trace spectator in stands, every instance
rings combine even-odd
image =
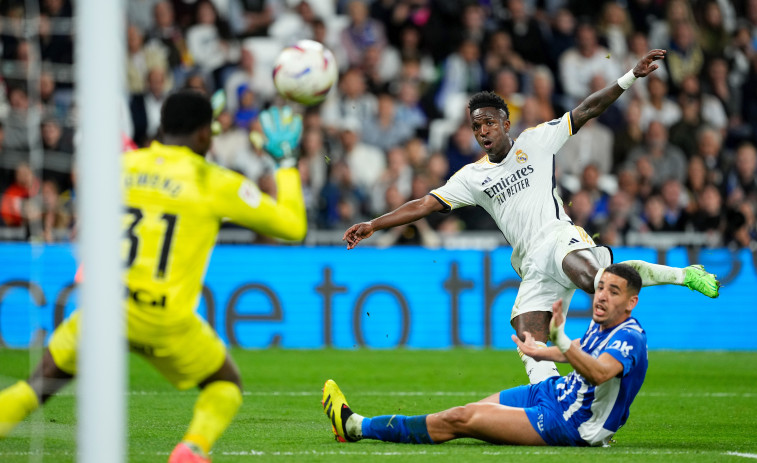
[[[25,86],[12,86],[8,90],[8,97],[10,108],[10,112],[8,117],[5,121],[5,131],[4,148],[10,151],[15,150],[29,150],[29,132],[27,122],[27,117],[30,106],[28,94]]]
[[[722,199],[719,189],[713,185],[707,185],[698,198],[698,209],[692,218],[691,223],[694,230],[700,232],[704,232],[711,235],[712,244],[723,245],[720,235],[724,232],[725,228],[724,216],[722,208]]]
[[[696,153],[697,146],[696,137],[700,130],[704,128],[705,124],[702,118],[702,104],[701,95],[697,93],[691,94],[682,91],[678,96],[678,100],[681,110],[681,119],[670,127],[670,142],[682,149],[688,160]]]
[[[279,6],[279,2],[272,0],[242,0],[230,2],[228,16],[233,34],[238,37],[253,37],[267,36],[269,28],[277,18],[277,10]]]
[[[228,23],[218,15],[216,8],[210,0],[200,0],[196,6],[196,21],[186,32],[187,47],[194,62],[206,75],[211,76],[215,88],[222,88],[225,81],[225,77],[233,63],[238,61],[240,56],[240,46],[232,36]]]
[[[652,195],[644,202],[644,211],[642,217],[642,222],[639,227],[639,231],[644,232],[664,232],[673,231],[665,220],[665,210],[664,203],[660,197],[656,195]]]
[[[625,110],[625,122],[614,134],[613,141],[613,156],[612,160],[613,172],[617,173],[626,162],[632,148],[643,143],[644,135],[644,131],[641,125],[641,102],[636,99],[632,99],[629,103]]]
[[[696,138],[697,146],[696,154],[702,158],[707,168],[708,174],[708,182],[720,187],[723,183],[725,174],[728,170],[731,162],[731,155],[723,147],[723,137],[719,131],[709,126],[704,126],[697,134]]]
[[[400,74],[402,63],[398,52],[391,46],[380,46],[375,44],[368,47],[364,50],[360,64],[360,68],[364,75],[369,89],[373,93],[380,93],[384,91],[388,88],[390,82],[395,79]]]
[[[724,235],[724,243],[732,248],[743,248],[750,249],[753,253],[757,248],[757,220],[755,220],[755,203],[750,201],[743,201],[735,208],[729,208],[727,213],[725,230]]]
[[[531,82],[531,91],[526,93],[531,93],[535,99],[538,106],[538,113],[541,121],[548,121],[560,117],[565,111],[563,107],[559,104],[558,98],[555,92],[554,78],[552,72],[548,67],[542,65],[534,67],[530,72]]]
[[[696,212],[698,206],[697,199],[702,193],[704,189],[708,184],[708,173],[703,159],[699,156],[694,156],[689,160],[685,185],[686,192],[688,196],[688,205],[687,210],[690,214]]]
[[[11,185],[15,176],[15,170],[11,168],[3,162],[0,162],[0,191],[5,191],[6,188]],[[2,120],[0,120],[0,161],[4,160],[7,157],[4,155],[5,151],[4,145],[5,133],[5,129]]]
[[[0,202],[0,214],[6,226],[17,227],[26,225],[28,217],[28,199],[38,194],[40,186],[40,182],[34,174],[27,163],[23,162],[16,167],[15,174],[15,180],[3,193]]]
[[[411,192],[412,185],[413,171],[409,164],[406,149],[400,145],[391,149],[387,153],[387,167],[381,175],[371,193],[370,211],[377,216],[394,209],[387,209],[387,189],[391,187],[397,189],[396,193],[401,197],[406,199],[402,200],[400,205],[406,201]]]
[[[497,71],[503,68],[509,68],[520,74],[524,73],[527,69],[527,63],[520,54],[514,50],[511,36],[506,30],[496,30],[489,36],[483,59],[484,69],[491,82]]]
[[[423,139],[416,137],[408,141],[405,146],[408,156],[408,160],[410,165],[415,172],[420,171],[424,169],[429,158],[430,157],[427,148],[427,146]],[[448,169],[444,169],[443,175],[446,175]]]
[[[737,147],[734,164],[727,176],[724,185],[724,189],[727,201],[730,206],[742,201],[747,201],[757,205],[757,150],[752,143],[746,142]]]
[[[670,46],[676,24],[681,23],[695,24],[695,19],[692,8],[687,0],[670,0],[666,6],[664,18],[658,17],[652,20],[651,26],[650,30],[639,29],[648,33],[649,43],[651,47],[666,49]]]
[[[156,43],[161,45],[165,51],[168,64],[170,68],[175,74],[173,78],[180,81],[184,80],[183,77],[188,70],[192,63],[192,59],[188,51],[185,38],[181,29],[176,23],[175,19],[174,8],[171,2],[167,0],[158,0],[153,7],[153,26],[147,30],[147,41],[149,45]]]
[[[321,226],[328,229],[340,229],[364,216],[367,197],[365,191],[353,182],[351,169],[343,159],[332,163],[328,181],[321,192],[321,203],[319,221]]]
[[[589,193],[583,190],[579,190],[572,195],[569,204],[568,202],[567,212],[575,225],[583,228],[590,236],[598,231],[591,219],[593,212],[593,205]]]
[[[340,40],[342,47],[346,52],[347,58],[350,66],[360,66],[363,55],[368,48],[372,46],[378,46],[381,52],[387,44],[385,32],[383,24],[369,16],[368,4],[360,0],[351,0],[348,5],[348,10],[349,24],[341,31]]]
[[[639,162],[648,163],[651,171],[647,168],[641,169],[642,177],[649,178],[653,187],[661,187],[664,181],[670,178],[675,178],[682,182],[685,178],[686,172],[686,159],[682,150],[669,142],[667,129],[660,121],[652,121],[647,129],[644,143],[633,148],[630,152],[626,165],[635,166],[639,170]]]
[[[375,186],[379,178],[386,168],[386,158],[384,152],[378,148],[362,141],[362,125],[355,119],[344,119],[340,136],[341,148],[341,159],[345,161],[349,169],[351,181],[364,192],[370,192]]]
[[[191,89],[207,95],[210,94],[209,85],[206,79],[202,73],[196,72],[188,75],[184,83],[183,88],[187,89]]]
[[[720,4],[717,0],[706,0],[703,5],[698,5],[698,9],[700,13],[699,28],[699,36],[702,49],[706,57],[712,58],[721,55],[730,42],[730,33],[726,26]]]
[[[599,44],[595,27],[591,23],[581,22],[576,29],[575,45],[564,52],[559,59],[560,77],[564,92],[569,99],[570,104],[566,103],[566,107],[572,107],[590,94],[590,83],[592,78],[598,74],[604,77],[605,82],[614,82],[621,73],[619,66],[620,61],[612,57],[607,49]]]
[[[399,123],[412,129],[412,133],[416,135],[421,134],[427,134],[428,118],[420,102],[421,94],[420,84],[417,80],[411,79],[401,79],[398,84],[396,107],[396,118]]]
[[[728,123],[728,117],[722,102],[716,97],[702,91],[699,77],[692,75],[688,75],[683,78],[680,85],[680,93],[690,96],[700,96],[702,107],[702,118],[704,122],[720,131],[723,136],[725,136]]]
[[[509,0],[507,3],[509,13],[509,17],[505,19],[502,25],[502,29],[508,33],[512,39],[514,51],[525,60],[533,64],[547,64],[549,61],[549,48],[545,37],[542,31],[543,29],[536,19],[528,14],[524,0]]]
[[[512,125],[517,125],[521,116],[521,111],[524,101],[524,96],[520,91],[520,77],[513,69],[507,68],[502,68],[493,75],[493,79],[491,83],[492,91],[498,95],[504,100],[508,107],[509,113],[509,119]]]
[[[262,108],[255,92],[246,83],[242,83],[236,91],[236,98],[238,102],[238,106],[234,115],[234,122],[237,127],[249,131],[256,120]]]
[[[721,57],[715,57],[709,61],[707,65],[705,78],[702,85],[703,92],[708,95],[712,95],[718,99],[728,118],[728,122],[727,126],[730,128],[736,128],[741,125],[741,111],[742,107],[741,102],[742,97],[740,87],[731,83],[729,76],[729,66],[726,60]]]
[[[166,51],[161,44],[153,43],[145,46],[143,33],[134,23],[127,26],[127,64],[126,68],[127,76],[127,86],[130,94],[139,94],[144,92],[147,80],[147,75],[150,69],[156,68],[167,69],[168,63]]]
[[[73,96],[71,90],[59,90],[53,75],[49,70],[44,70],[40,73],[39,80],[39,97],[41,108],[43,114],[49,116],[64,120],[69,116],[69,111],[73,101]]]
[[[62,34],[58,31],[53,32],[51,21],[62,18],[53,14],[44,12],[40,14],[38,26],[39,39],[39,56],[42,61],[63,64],[73,64],[74,47],[70,35],[66,34]],[[60,2],[54,1],[51,4]]]
[[[610,198],[607,219],[600,230],[598,240],[605,245],[620,245],[624,244],[628,233],[634,229],[638,229],[639,225],[638,213],[634,210],[634,200],[628,194],[623,191],[618,191]]]
[[[403,64],[403,69],[401,72],[401,78],[415,78],[420,82],[424,91],[429,84],[437,78],[437,72],[434,61],[426,47],[424,41],[420,28],[412,24],[409,24],[402,28],[400,35],[400,42],[398,46],[398,50]],[[405,69],[408,63],[415,66],[416,72],[412,75],[407,75]]]
[[[166,70],[162,68],[157,67],[149,70],[147,76],[146,90],[142,93],[132,95],[129,104],[129,108],[134,132],[132,138],[137,145],[143,147],[148,146],[156,137],[160,126],[161,110],[163,103],[168,96],[169,88],[166,82]]]
[[[256,72],[255,63],[255,57],[252,51],[247,48],[242,48],[240,62],[229,74],[224,87],[227,99],[227,103],[226,107],[230,113],[234,114],[239,106],[239,102],[237,96],[237,92],[241,85],[246,84],[251,90],[259,101],[264,102],[270,101],[274,98],[276,90],[270,75],[263,75]]]
[[[395,99],[391,94],[384,92],[379,95],[378,99],[377,112],[373,114],[366,127],[371,129],[363,131],[362,138],[364,142],[377,147],[386,152],[395,147],[403,144],[411,138],[414,134],[413,127],[402,123],[397,116],[396,111],[396,103]]]
[[[670,128],[674,124],[681,118],[681,109],[668,95],[668,87],[667,83],[653,73],[647,81],[647,86],[649,98],[642,103],[641,124],[643,129],[646,130],[652,121],[657,121],[662,123],[666,128]]]
[[[592,212],[589,218],[592,223],[597,224],[605,222],[607,219],[609,207],[610,194],[600,186],[600,172],[598,168],[595,164],[587,164],[581,174],[580,189],[588,194],[592,205]],[[598,227],[592,227],[597,229]]]
[[[534,127],[544,122],[544,119],[540,117],[539,110],[540,109],[539,104],[535,98],[529,96],[529,97],[524,98],[521,110],[520,118],[518,124],[512,124],[510,132],[516,137],[524,131],[529,128]]]
[[[463,39],[455,52],[447,56],[442,65],[441,79],[438,90],[435,96],[435,103],[438,110],[443,113],[445,109],[445,103],[451,95],[463,93],[474,93],[480,91],[485,83],[485,72],[480,60],[480,51],[475,41],[470,39]]]
[[[460,123],[455,131],[449,138],[446,144],[445,151],[445,155],[449,164],[449,170],[447,176],[448,179],[461,168],[467,164],[474,162],[480,158],[482,154],[480,148],[474,138],[470,125],[466,119]]]
[[[321,113],[326,126],[338,129],[343,119],[356,119],[362,126],[368,123],[372,115],[376,113],[378,104],[376,96],[367,91],[365,78],[359,68],[355,67],[347,70],[338,83],[338,92],[332,92],[327,99],[321,106]]]
[[[131,0],[126,3],[126,11],[129,22],[137,26],[140,30],[145,31],[152,29],[155,25],[155,18],[153,14],[154,9],[159,0]]]
[[[71,217],[68,212],[64,207],[59,196],[59,189],[57,183],[52,180],[46,180],[42,183],[41,196],[42,209],[41,211],[42,237],[45,242],[50,243],[60,241],[59,236],[60,235],[67,240],[67,233],[71,224]]]
[[[679,21],[673,25],[673,30],[672,39],[668,47],[668,68],[671,85],[673,90],[677,92],[681,87],[684,77],[691,75],[699,75],[704,66],[704,54],[696,39],[695,25],[689,22]]]
[[[665,210],[664,214],[666,223],[669,229],[673,231],[684,231],[688,225],[689,219],[689,215],[686,209],[688,205],[688,197],[684,191],[681,184],[678,180],[672,178],[665,181],[660,189],[660,196],[664,204]]]
[[[633,27],[626,9],[618,1],[609,1],[604,4],[601,15],[598,22],[598,35],[604,39],[611,54],[621,61],[625,62],[629,50],[628,46]],[[637,58],[633,63],[638,62]]]
[[[301,143],[300,168],[304,165],[307,165],[307,182],[303,182],[304,187],[308,192],[308,196],[306,196],[306,205],[310,204],[315,212],[318,209],[317,200],[320,196],[321,191],[328,179],[328,166],[331,161],[329,155],[329,151],[326,146],[323,132],[320,128],[312,127],[304,131]],[[308,203],[308,197],[312,196],[315,203],[312,204]]]
[[[614,136],[611,130],[595,119],[590,119],[577,133],[569,138],[558,152],[555,161],[563,176],[572,176],[579,179],[587,166],[593,165],[600,175],[607,175],[611,173],[613,166],[612,152]]]
[[[559,60],[563,53],[575,46],[576,18],[568,8],[561,8],[556,11],[551,24],[551,28],[548,40],[548,63],[550,68],[555,74],[559,74]],[[570,102],[561,103],[568,106]]]

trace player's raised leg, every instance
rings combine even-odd
[[[622,261],[636,270],[642,278],[643,287],[669,284],[685,286],[712,298],[718,297],[719,293],[720,283],[715,275],[706,271],[702,265],[693,265],[683,268],[673,267],[636,260]],[[562,261],[563,270],[576,285],[588,293],[593,293],[599,280],[602,275],[603,269],[591,249],[582,249],[568,253]]]

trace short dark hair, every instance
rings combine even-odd
[[[469,113],[472,113],[474,110],[486,107],[492,107],[496,109],[504,110],[504,111],[509,120],[509,110],[507,105],[501,97],[493,92],[483,91],[473,95],[470,99],[468,105]]]
[[[627,281],[627,286],[630,291],[635,294],[639,293],[642,286],[642,280],[640,275],[634,268],[627,264],[618,263],[620,264],[613,264],[605,268],[604,272],[608,272],[622,278]]]
[[[164,103],[161,112],[161,124],[163,133],[170,135],[188,135],[203,127],[211,125],[212,119],[212,108],[209,99],[201,93],[195,90],[180,90],[168,96]]]

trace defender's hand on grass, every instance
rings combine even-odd
[[[297,149],[302,133],[302,117],[298,114],[293,114],[291,107],[285,105],[281,110],[277,107],[273,107],[260,113],[260,122],[266,139],[263,147],[273,158],[279,167],[295,167],[297,160]]]

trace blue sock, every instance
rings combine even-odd
[[[413,416],[395,415],[385,415],[372,418],[364,418],[362,425],[362,430],[363,438],[392,442],[422,444],[434,444],[429,435],[426,424],[426,415]]]

